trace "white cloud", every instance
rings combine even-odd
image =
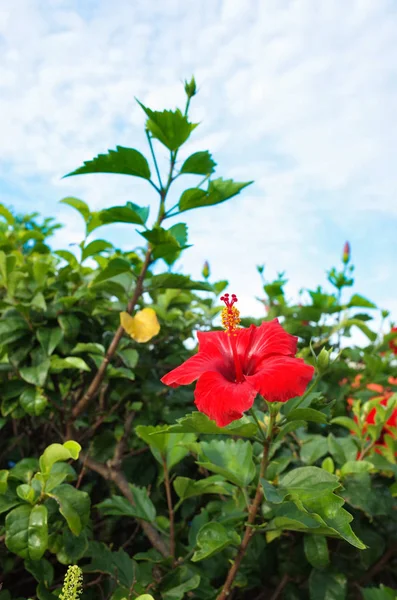
[[[150,0],[80,3],[73,0],[16,0],[0,9],[0,131],[0,174],[6,182],[14,181],[26,198],[33,193],[38,209],[67,219],[67,228],[57,235],[56,244],[77,239],[80,230],[69,210],[55,205],[62,196],[75,195],[85,199],[95,209],[129,200],[154,206],[153,191],[141,180],[112,176],[91,176],[59,180],[62,175],[93,156],[117,144],[145,148],[142,111],[135,102],[134,95],[155,109],[184,103],[182,80],[195,72],[201,92],[192,105],[192,120],[202,122],[184,153],[207,148],[215,152],[221,176],[256,180],[255,185],[227,204],[187,215],[193,246],[182,262],[198,276],[203,260],[209,257],[219,278],[230,278],[236,292],[241,287],[249,298],[259,291],[254,264],[266,262],[271,272],[287,269],[293,294],[303,285],[315,285],[325,267],[334,262],[345,237],[350,236],[360,254],[369,244],[377,252],[377,239],[362,235],[373,219],[397,219],[395,156],[397,152],[397,128],[395,124],[397,51],[394,43],[397,33],[397,16],[391,0],[352,0],[347,11],[345,0],[287,0],[215,0]],[[375,262],[367,268],[361,282],[380,299],[397,291],[392,279],[394,239],[390,239],[390,256],[383,255],[381,277]]]

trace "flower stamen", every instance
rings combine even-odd
[[[238,300],[236,295],[232,293],[231,300],[227,292],[219,299],[225,303],[225,307],[222,311],[221,317],[223,326],[229,336],[230,344],[232,352],[236,376],[236,382],[240,383],[244,382],[243,372],[240,360],[237,351],[236,338],[238,326],[240,322],[240,312],[234,305]]]

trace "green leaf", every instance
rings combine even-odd
[[[227,530],[224,526],[217,522],[209,522],[202,527],[198,533],[197,538],[197,544],[198,548],[191,559],[194,563],[210,557],[221,551],[228,546],[233,545],[238,545],[240,542],[240,536],[233,530]]]
[[[41,390],[33,387],[29,387],[24,390],[20,397],[19,401],[21,406],[28,415],[35,416],[40,416],[45,410],[47,406],[48,402],[46,397]]]
[[[361,592],[363,596],[363,600],[396,600],[396,592],[392,589],[381,584],[379,588],[373,588],[375,587],[367,588],[360,588]]]
[[[352,318],[346,320],[341,323],[340,328],[349,328],[353,326],[355,326],[359,328],[367,337],[370,341],[374,342],[377,338],[377,334],[368,327],[364,322],[359,319],[357,319]]]
[[[54,577],[54,569],[51,563],[43,558],[39,560],[25,560],[24,566],[27,571],[31,573],[36,580],[43,583],[47,588],[52,585]]]
[[[202,453],[198,462],[199,465],[209,470],[221,475],[233,483],[241,487],[245,487],[252,481],[255,476],[256,471],[252,456],[252,447],[250,442],[240,440],[230,440],[213,440],[209,442],[201,442],[200,446]]]
[[[347,305],[349,307],[359,307],[372,308],[376,308],[375,304],[364,297],[358,294],[354,294]]]
[[[193,154],[188,157],[184,162],[180,170],[180,173],[203,175],[210,175],[215,172],[215,168],[217,163],[213,160],[211,154],[207,151],[201,151]]]
[[[361,431],[359,425],[352,419],[348,417],[341,416],[339,417],[335,417],[335,418],[331,420],[331,424],[336,424],[341,426],[345,428],[350,432],[354,432],[360,439],[361,437]]]
[[[115,258],[110,260],[107,266],[99,274],[93,281],[90,285],[94,285],[115,277],[120,274],[131,271],[131,264],[127,260],[120,258]]]
[[[11,469],[10,474],[12,478],[16,479],[25,483],[29,483],[33,476],[39,468],[39,461],[35,458],[25,458],[20,461]]]
[[[86,223],[87,223],[90,216],[90,210],[88,206],[84,201],[74,197],[65,197],[59,202],[68,205],[74,208],[80,213]]]
[[[162,596],[163,600],[181,600],[186,597],[187,593],[195,589],[199,586],[201,580],[200,575],[196,574],[183,581],[178,585],[166,590],[162,592]],[[144,598],[144,596],[141,597]]]
[[[5,543],[8,549],[15,554],[23,558],[29,558],[28,534],[30,514],[33,508],[29,505],[25,504],[15,508],[8,513],[5,520],[6,535],[5,539]]]
[[[43,505],[37,505],[32,507],[29,519],[28,532],[28,555],[30,559],[35,561],[41,559],[48,546],[48,515],[47,508]]]
[[[57,443],[52,444],[45,449],[39,460],[39,465],[41,473],[45,476],[49,476],[52,466],[57,462],[67,461],[71,459],[77,460],[81,449],[81,446],[76,442],[71,440],[66,442],[62,445]]]
[[[347,580],[345,575],[331,571],[321,571],[313,570],[309,579],[309,584],[310,600],[345,600],[347,592]]]
[[[346,462],[351,460],[355,460],[357,455],[357,450],[358,448],[353,439],[352,436],[349,436],[341,438],[336,438],[331,434],[329,434],[327,442],[328,442],[328,449],[330,453],[338,464],[342,465]]]
[[[50,356],[63,338],[63,332],[61,328],[55,327],[57,328],[39,328],[36,333],[37,338],[41,346],[47,355]]]
[[[311,408],[298,408],[293,410],[288,414],[287,419],[289,421],[301,420],[322,423],[327,423],[327,418],[325,414],[321,412]]]
[[[175,491],[181,500],[185,500],[190,497],[199,496],[203,494],[210,494],[233,495],[233,487],[222,478],[219,476],[215,475],[199,480],[195,480],[185,477],[177,477],[173,483]]]
[[[43,387],[45,383],[50,365],[50,360],[47,358],[37,365],[29,367],[23,367],[19,370],[21,378],[28,383],[29,383],[38,387]]]
[[[105,353],[105,349],[103,345],[98,343],[80,343],[75,346],[71,352],[73,354],[88,353],[96,355],[101,355],[102,357]]]
[[[155,275],[146,281],[146,290],[151,291],[158,289],[170,289],[193,290],[212,291],[212,286],[206,282],[201,282],[193,281],[188,277],[183,275],[171,273],[165,273],[163,274]]]
[[[286,492],[279,490],[266,480],[261,477],[261,484],[264,492],[264,496],[267,501],[274,504],[280,504],[284,499],[286,495]]]
[[[257,426],[245,417],[232,423],[226,427],[218,427],[215,422],[209,419],[205,414],[198,412],[194,412],[177,420],[177,424],[168,426],[159,426],[158,432],[179,433],[196,433],[216,435],[238,436],[250,438],[254,438],[257,433]]]
[[[8,486],[8,480],[9,472],[10,471],[2,469],[4,470],[0,470],[0,495],[2,495],[6,493]]]
[[[121,547],[117,552],[113,552],[105,544],[97,542],[91,542],[89,549],[85,556],[90,556],[91,560],[90,564],[84,567],[84,571],[90,573],[100,572],[108,574],[115,579],[117,583],[130,589],[137,577],[137,565],[135,561],[131,559],[127,553]]]
[[[191,433],[170,433],[163,430],[162,426],[145,426],[141,425],[136,428],[136,434],[149,445],[154,456],[159,463],[163,466],[163,458],[166,462],[169,471],[184,458],[189,452],[188,448],[184,446],[194,442],[196,438],[195,434]]]
[[[252,181],[242,183],[231,180],[223,180],[222,177],[209,182],[207,192],[197,188],[192,188],[188,189],[183,192],[179,201],[179,211],[181,212],[195,208],[214,205],[221,203],[239,194],[242,189],[253,183]]]
[[[117,223],[124,223],[144,225],[149,215],[149,207],[141,207],[129,201],[126,206],[116,206],[100,211],[99,217],[103,225]]]
[[[98,510],[100,510],[102,514],[106,516],[110,515],[115,516],[125,516],[137,518],[147,521],[152,522],[155,520],[156,514],[156,509],[149,497],[146,488],[140,488],[130,483],[129,488],[133,496],[134,504],[133,506],[125,497],[114,495],[110,498],[106,499],[97,505]]]
[[[80,320],[76,315],[72,314],[62,314],[58,316],[58,321],[63,333],[66,340],[73,340],[80,332],[81,324]]]
[[[15,219],[11,212],[2,204],[0,202],[0,216],[4,217],[4,218],[7,222],[10,225],[14,225],[15,221]]]
[[[138,99],[137,101],[148,117],[146,124],[146,129],[150,132],[153,137],[157,139],[171,151],[175,151],[179,148],[186,142],[190,135],[197,125],[189,122],[187,117],[178,109],[174,111],[167,110],[161,111],[154,111],[144,106]]]
[[[342,507],[344,500],[332,492],[341,486],[336,476],[318,467],[301,467],[293,470],[280,478],[279,487],[286,491],[290,499],[294,502],[298,509],[310,515],[321,527],[329,530],[329,534],[338,535],[359,549],[365,549],[365,545],[359,540],[352,530],[349,524],[353,517]]]
[[[91,242],[83,248],[82,253],[82,262],[86,260],[88,257],[96,255],[106,250],[113,249],[113,245],[109,242],[102,239],[98,239]]]
[[[170,246],[175,249],[180,249],[181,247],[178,241],[173,234],[169,231],[157,226],[152,229],[139,233],[154,247],[165,245],[166,246]]]
[[[22,337],[29,331],[29,327],[26,321],[19,317],[8,317],[7,315],[3,315],[2,321],[0,321],[0,345],[4,345],[16,341]]]
[[[358,461],[349,461],[344,464],[341,469],[340,473],[342,478],[349,474],[356,473],[365,473],[369,472],[374,469],[374,465],[370,462],[362,460]]]
[[[65,250],[58,250],[54,252],[54,253],[62,259],[66,261],[70,266],[73,270],[77,270],[79,266],[79,265],[78,261],[76,257],[72,252]]]
[[[326,537],[322,535],[304,535],[304,550],[306,558],[313,567],[317,569],[323,569],[329,565],[329,554],[327,542]]]
[[[323,457],[328,451],[328,446],[326,438],[320,435],[313,435],[303,442],[300,454],[302,461],[310,465],[314,463],[319,459]]]
[[[120,146],[116,146],[116,150],[108,150],[108,154],[101,154],[89,161],[84,161],[84,165],[64,176],[66,177],[83,174],[104,173],[124,174],[143,178],[149,180],[151,175],[148,163],[146,159],[140,152],[135,149]]]
[[[90,371],[90,368],[85,361],[81,358],[72,356],[63,358],[56,355],[51,356],[51,368],[50,366],[52,372],[60,372],[66,369],[77,369],[81,371]]]
[[[75,488],[68,484],[61,484],[55,488],[48,495],[58,503],[59,511],[65,519],[71,532],[76,536],[79,536],[84,527],[88,523],[90,511],[90,498],[88,494]]]

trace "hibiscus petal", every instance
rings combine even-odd
[[[285,402],[293,397],[302,395],[313,376],[314,370],[312,366],[306,364],[302,359],[286,356],[272,356],[262,362],[257,372],[250,376],[246,376],[246,380],[250,384],[269,402]]]
[[[221,373],[215,372],[207,372],[200,376],[195,389],[195,403],[199,411],[204,413],[211,419],[215,420],[216,424],[221,427],[225,426],[235,420],[239,419],[243,416],[243,412],[251,408],[257,393],[247,382],[239,383],[233,383],[224,378]]]
[[[205,371],[214,370],[222,363],[221,359],[216,355],[199,352],[198,354],[188,359],[181,365],[171,371],[161,378],[162,383],[169,386],[174,387],[181,385],[186,385],[191,383],[200,377]]]
[[[270,355],[279,355],[294,356],[296,353],[298,338],[286,332],[280,324],[277,318],[269,322],[264,322],[258,327],[252,329],[251,337],[248,344],[249,357],[263,358]]]

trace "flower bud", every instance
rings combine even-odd
[[[197,92],[196,83],[194,78],[193,75],[189,83],[186,79],[185,82],[185,92],[187,96],[189,99],[193,97]]]
[[[319,373],[324,373],[327,369],[329,365],[329,359],[330,351],[328,351],[324,348],[323,348],[317,358],[317,366]]]
[[[344,245],[343,251],[342,258],[343,263],[346,264],[349,262],[350,258],[350,245],[348,241],[346,241]]]
[[[208,261],[205,261],[202,270],[202,276],[206,279],[208,279],[210,275],[210,266]]]

